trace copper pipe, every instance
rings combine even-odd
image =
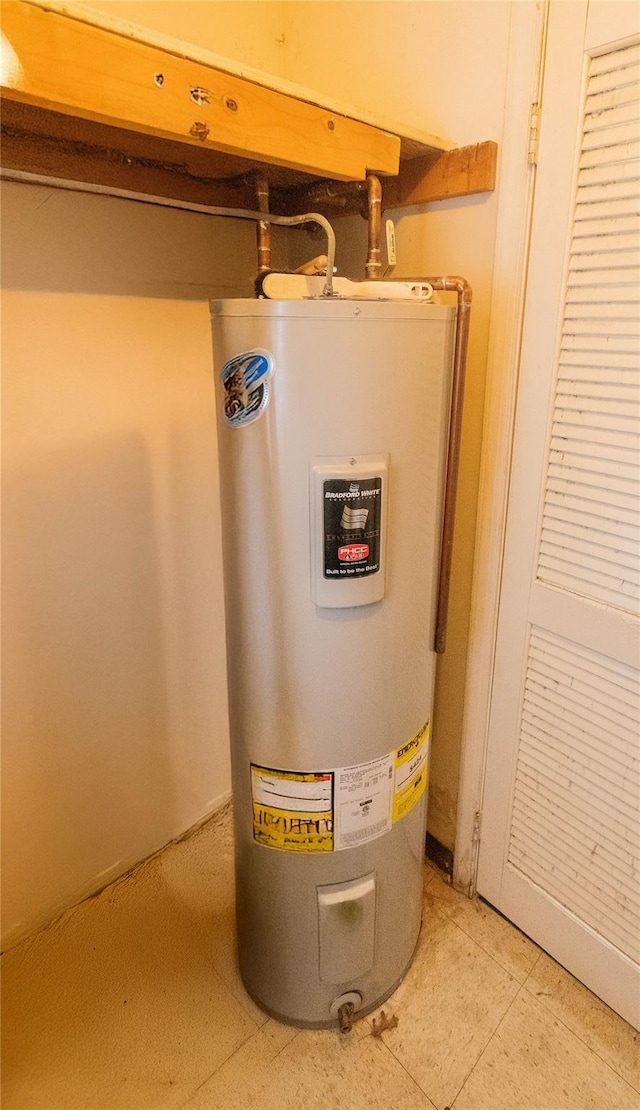
[[[301,193],[305,201],[315,204],[333,204],[339,207],[345,205],[348,197],[357,189],[364,187],[364,182],[344,182],[324,181],[314,185],[306,186]]]
[[[361,196],[366,200],[366,194],[367,186],[365,181],[347,182],[323,181],[313,185],[308,185],[294,193],[290,191],[288,199],[288,207],[295,196],[294,207],[307,208],[317,206],[328,207],[339,210],[351,208],[350,202],[357,198],[359,205]]]
[[[271,269],[271,237],[269,224],[261,220],[256,226],[256,236],[258,260],[258,272],[262,273]],[[258,210],[265,213],[269,213],[269,182],[263,173],[257,172],[255,176],[255,190]]]
[[[382,187],[379,178],[372,174],[367,174],[367,205],[368,227],[368,251],[365,272],[367,279],[374,279],[380,277],[382,269],[381,234],[382,222],[381,216],[382,210]]]
[[[457,293],[457,317],[452,380],[445,490],[444,497],[439,579],[434,650],[439,654],[443,654],[446,647],[447,624],[450,589],[453,544],[458,482],[465,381],[472,291],[467,281],[459,276],[420,278],[431,284],[434,290],[449,291]]]
[[[364,218],[368,221],[368,253],[366,265],[366,277],[371,278],[379,277],[382,269],[382,254],[381,249],[382,227],[382,185],[380,180],[375,174],[367,173],[366,181],[340,182],[323,182],[314,186],[307,187],[304,192],[304,199],[310,202],[354,211],[354,202]]]

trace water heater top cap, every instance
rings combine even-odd
[[[289,319],[339,320],[354,319],[377,321],[391,321],[410,320],[422,323],[426,320],[450,321],[456,318],[455,306],[436,304],[429,302],[372,300],[340,298],[279,299],[238,298],[211,301],[211,313],[214,318],[227,317],[239,317],[268,320],[276,318]]]
[[[427,303],[433,298],[433,288],[427,281],[354,281],[341,277],[336,277],[333,282],[333,294],[340,298],[377,301],[408,301],[418,303]],[[319,276],[271,272],[266,274],[261,278],[259,287],[260,293],[270,299],[280,299],[295,300],[321,297],[326,295],[324,279]]]

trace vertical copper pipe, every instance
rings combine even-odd
[[[261,221],[256,224],[256,236],[258,260],[258,272],[262,273],[271,269],[271,243],[270,226],[265,222]],[[258,211],[269,213],[269,185],[266,176],[258,171],[255,176],[255,187]]]
[[[457,495],[466,367],[472,294],[471,287],[464,278],[456,276],[421,278],[433,286],[434,290],[452,291],[457,293],[457,321],[455,341],[445,490],[444,499],[440,565],[434,649],[439,655],[445,652],[451,575],[452,555]]]
[[[372,174],[367,174],[366,182],[367,186],[368,243],[368,253],[365,268],[366,279],[374,279],[380,277],[382,270],[381,237],[382,220],[381,216],[382,210],[382,187],[379,178]]]

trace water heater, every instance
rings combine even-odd
[[[435,655],[433,645],[455,309],[438,304],[321,298],[304,300],[225,300],[212,304],[218,422],[235,827],[239,961],[244,984],[255,1001],[271,1015],[300,1026],[325,1027],[347,1012],[365,1015],[391,994],[410,964],[419,933]]]

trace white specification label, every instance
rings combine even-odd
[[[373,761],[335,771],[334,826],[334,850],[344,849],[365,843],[389,831],[392,826],[392,805],[394,778],[394,752]]]
[[[333,777],[331,773],[299,773],[283,771],[272,771],[252,764],[252,795],[254,803],[294,812],[330,812],[332,808],[332,789]]]

